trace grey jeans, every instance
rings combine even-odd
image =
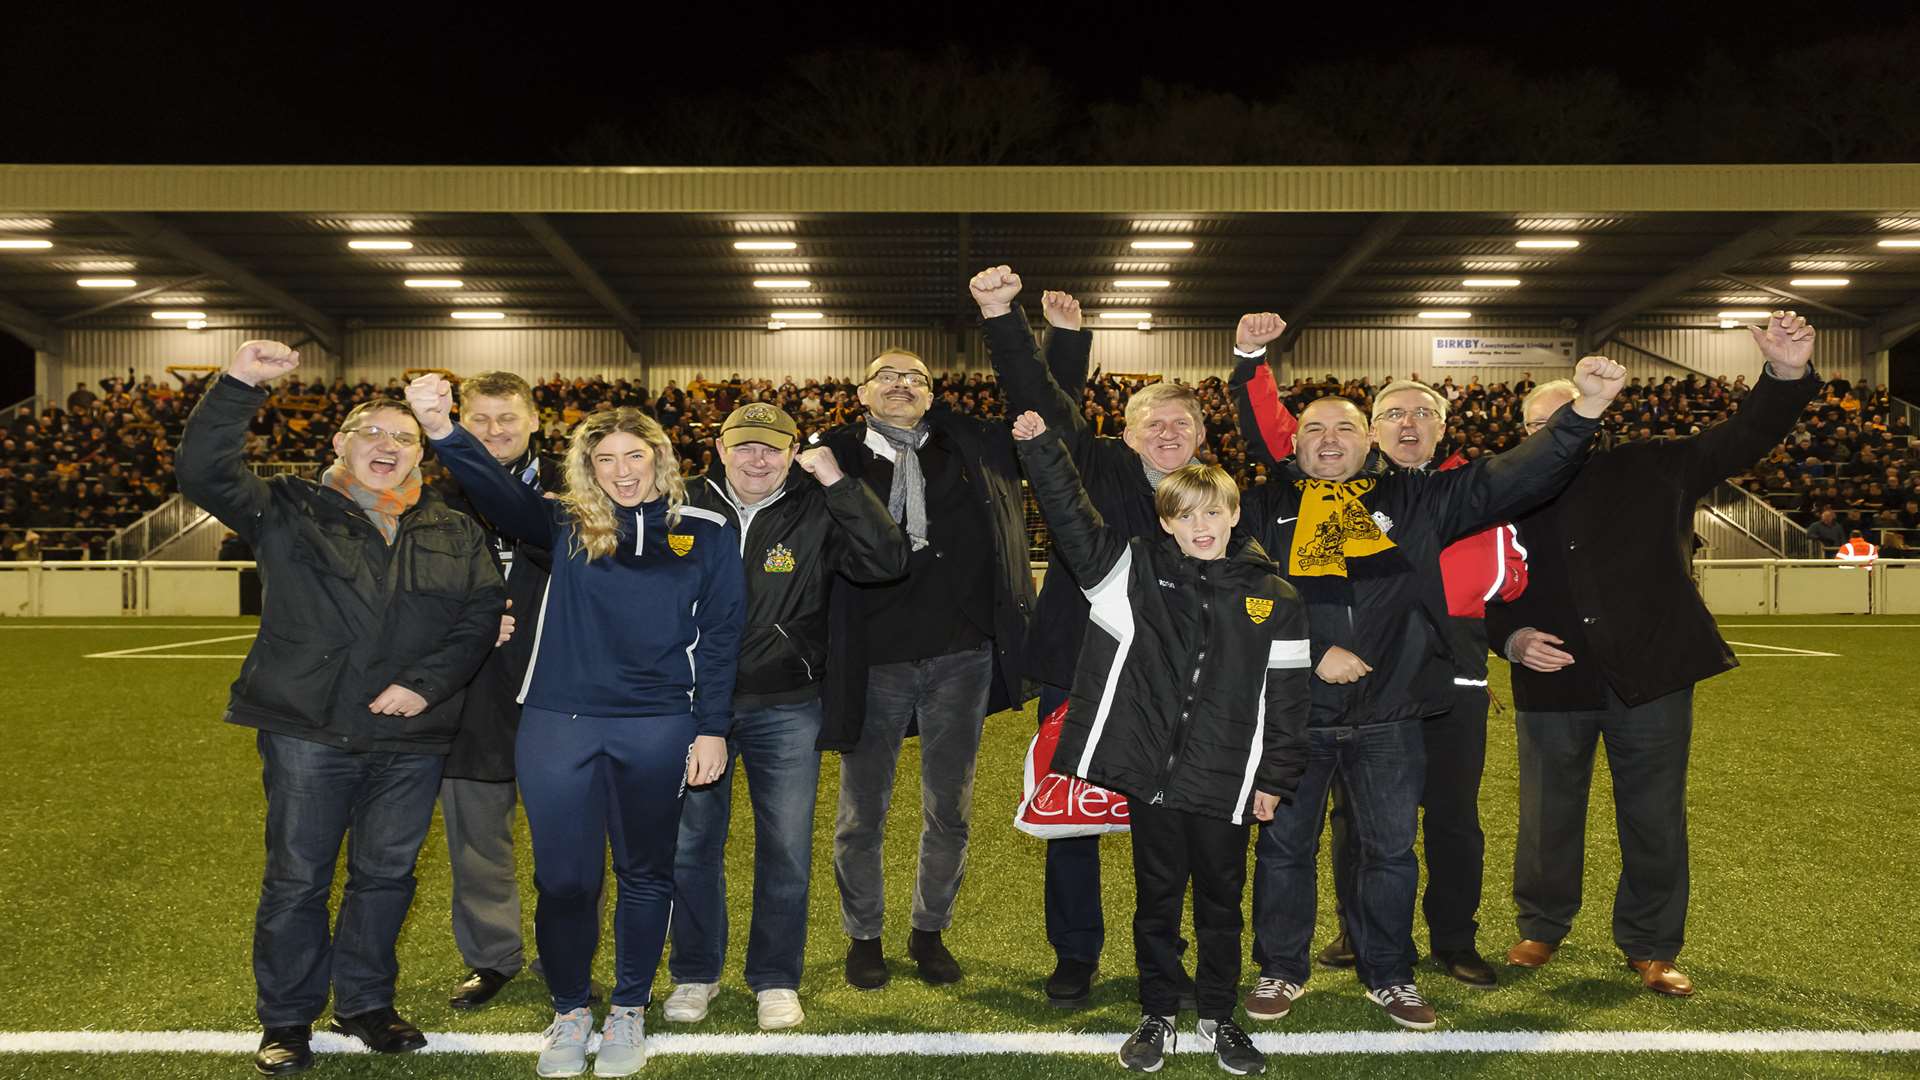
[[[468,967],[494,970],[511,977],[523,967],[521,911],[513,835],[516,788],[514,781],[495,782],[448,778],[441,781],[440,800],[450,860],[452,892],[452,927],[457,947]]]
[[[869,671],[866,714],[856,748],[842,754],[833,862],[846,934],[856,939],[875,939],[882,934],[885,907],[882,844],[900,750],[911,721],[917,723],[921,746],[922,825],[913,898],[912,926],[917,930],[940,931],[950,927],[954,904],[966,867],[975,768],[994,665],[990,644],[975,649],[927,659],[874,666]]]

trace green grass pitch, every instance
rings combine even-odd
[[[1559,958],[1540,973],[1506,974],[1498,992],[1472,992],[1425,966],[1420,979],[1450,1031],[1911,1031],[1920,1028],[1920,950],[1913,945],[1919,875],[1912,799],[1920,766],[1915,717],[1920,620],[1825,617],[1725,619],[1744,666],[1699,688],[1690,796],[1694,897],[1682,965],[1702,988],[1692,1001],[1669,1001],[1638,989],[1612,946],[1608,922],[1617,858],[1605,765],[1593,791],[1584,913]],[[91,1030],[254,1030],[249,949],[260,863],[262,798],[251,732],[218,722],[238,660],[158,657],[244,653],[241,640],[100,659],[88,655],[246,633],[241,621],[195,620],[0,621],[5,780],[0,806],[0,1033]],[[960,986],[934,990],[918,983],[903,953],[918,821],[917,745],[904,752],[888,843],[891,987],[873,994],[847,989],[830,851],[837,760],[830,754],[822,777],[802,1033],[1122,1031],[1134,1021],[1127,842],[1104,841],[1108,942],[1092,1008],[1067,1014],[1046,1007],[1038,989],[1052,962],[1041,919],[1042,845],[1009,825],[1032,714],[990,717],[979,769],[971,866],[949,942],[968,972]],[[1920,1054],[1424,1054],[1273,1057],[1271,1072],[1305,1076],[1563,1075],[1840,1076],[1920,1075]],[[429,1032],[536,1033],[551,1016],[538,980],[522,975],[488,1011],[459,1015],[445,1001],[463,969],[450,937],[445,843],[437,823],[420,859],[418,895],[402,941],[398,1008]],[[660,1055],[642,1075],[682,1077],[749,1068],[756,1076],[1026,1078],[1120,1074],[1110,1056],[727,1058]],[[1480,948],[1495,958],[1513,939],[1510,881],[1516,798],[1511,712],[1492,716],[1482,808],[1489,852]],[[240,1054],[0,1054],[0,1076],[182,1077],[251,1075]],[[736,918],[726,985],[701,1032],[752,1033],[753,1002],[737,974],[746,934],[752,824],[739,783],[729,867]],[[391,1058],[323,1054],[314,1076],[532,1076],[531,1054]],[[1319,972],[1281,1032],[1392,1031],[1347,972]],[[1182,1055],[1167,1066],[1174,1074],[1214,1074],[1208,1058]],[[531,948],[532,873],[522,840],[523,899]],[[1320,941],[1331,935],[1331,900],[1323,878]],[[1495,664],[1495,699],[1509,703],[1503,666]],[[610,934],[596,975],[610,982]]]

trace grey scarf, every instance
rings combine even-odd
[[[916,452],[930,438],[930,428],[924,418],[911,429],[894,427],[869,416],[868,429],[881,435],[895,450],[892,482],[887,501],[889,513],[896,522],[905,526],[914,552],[928,546],[928,533],[926,503],[926,482]]]
[[[1139,458],[1146,479],[1151,489],[1157,490],[1162,481],[1172,473],[1159,470],[1142,454]],[[1199,463],[1199,458],[1193,457],[1186,464],[1190,465]]]

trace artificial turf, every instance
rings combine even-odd
[[[1424,967],[1420,979],[1448,1028],[1467,1031],[1779,1030],[1920,1030],[1920,986],[1911,945],[1916,750],[1912,724],[1920,619],[1729,618],[1735,641],[1841,654],[1745,656],[1742,669],[1703,684],[1697,696],[1691,791],[1693,899],[1683,966],[1702,988],[1689,1002],[1640,991],[1612,946],[1607,921],[1618,863],[1604,764],[1592,797],[1585,912],[1555,963],[1536,973],[1507,973],[1496,993],[1473,992]],[[218,722],[237,660],[87,659],[85,654],[238,634],[203,620],[133,620],[103,630],[101,620],[0,622],[6,765],[0,840],[0,1031],[254,1029],[249,951],[261,856],[259,772],[251,732]],[[807,1032],[1122,1031],[1133,1024],[1129,873],[1125,839],[1103,841],[1109,939],[1091,1008],[1061,1014],[1039,998],[1051,962],[1041,918],[1042,845],[1009,825],[1032,709],[990,718],[980,761],[971,865],[949,941],[968,973],[957,988],[923,987],[902,955],[918,821],[917,745],[904,752],[887,851],[893,985],[876,994],[853,991],[839,978],[843,948],[830,860],[836,758],[823,769],[806,977]],[[1920,1071],[1920,1055],[1712,1054],[1535,1056],[1473,1054],[1275,1058],[1279,1070],[1313,1076],[1539,1075],[1878,1075]],[[446,994],[464,971],[450,936],[445,842],[437,824],[420,859],[418,897],[402,940],[398,1007],[428,1031],[533,1033],[551,1016],[536,978],[516,978],[493,1007],[472,1015],[449,1009]],[[767,1079],[807,1076],[1049,1077],[1119,1067],[1084,1057],[734,1059]],[[1515,774],[1511,713],[1493,715],[1482,806],[1488,853],[1480,946],[1492,959],[1510,943]],[[244,1074],[238,1055],[0,1055],[0,1075],[189,1076]],[[753,1001],[739,980],[751,856],[751,820],[740,784],[729,861],[735,917],[726,984],[702,1032],[753,1032]],[[528,1076],[528,1055],[398,1058],[324,1055],[319,1076]],[[1347,972],[1320,972],[1281,1031],[1390,1031]],[[713,1075],[714,1060],[663,1054],[645,1075]],[[522,840],[525,911],[531,943],[532,888]],[[1213,1071],[1206,1058],[1182,1056],[1169,1069]],[[245,641],[180,650],[239,654]],[[1321,940],[1331,935],[1330,897],[1322,895]],[[610,935],[596,975],[610,982]],[[1496,663],[1495,699],[1511,701]]]

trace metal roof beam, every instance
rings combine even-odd
[[[1612,338],[1621,326],[1635,316],[1699,286],[1702,281],[1721,275],[1739,263],[1777,247],[1783,241],[1806,231],[1831,216],[1811,213],[1791,213],[1777,216],[1762,224],[1718,245],[1703,255],[1647,284],[1630,296],[1589,318],[1582,328],[1581,336],[1587,347]]]
[[[1872,340],[1870,351],[1885,351],[1920,332],[1920,296],[1906,304],[1885,313],[1875,320],[1869,329]]]
[[[0,299],[0,331],[5,331],[37,351],[56,355],[64,353],[64,335],[58,326],[39,315],[8,300]]]
[[[130,235],[224,282],[236,290],[293,318],[325,348],[336,355],[343,355],[345,334],[339,322],[284,290],[270,284],[232,260],[209,249],[176,228],[148,214],[115,212],[99,215],[106,221]]]
[[[1410,214],[1383,214],[1373,220],[1352,243],[1338,261],[1319,278],[1302,300],[1285,313],[1288,325],[1276,344],[1278,353],[1290,352],[1300,333],[1315,312],[1329,299],[1379,251],[1403,231],[1411,219]]]
[[[1847,320],[1862,324],[1872,322],[1868,318],[1816,299],[1773,286],[1751,281],[1728,274],[1722,274],[1723,278],[1744,287],[1766,292],[1779,297],[1796,302],[1801,307],[1833,314]]]
[[[515,217],[523,227],[616,322],[629,348],[635,352],[642,352],[643,323],[597,271],[585,261],[571,243],[556,230],[544,214],[516,213]]]

